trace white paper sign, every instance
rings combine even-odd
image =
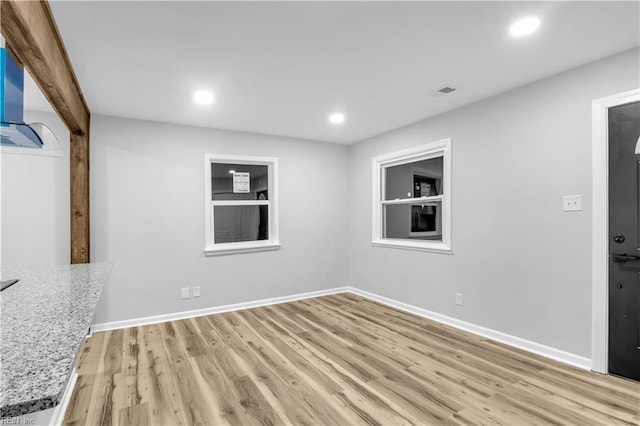
[[[250,174],[247,172],[233,172],[233,193],[250,193]]]

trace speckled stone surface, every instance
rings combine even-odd
[[[1,304],[0,325],[0,414],[2,418],[21,415],[53,407],[59,403],[74,366],[75,358],[93,320],[96,306],[111,269],[111,263],[92,263],[13,271],[2,271],[1,280],[20,278],[19,282],[0,293]]]

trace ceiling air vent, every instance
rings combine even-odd
[[[436,91],[443,94],[448,94],[456,90],[455,88],[448,86],[446,86]]]
[[[427,94],[432,97],[438,97],[449,94],[457,90],[457,88],[451,85],[446,85],[438,89],[428,93]]]

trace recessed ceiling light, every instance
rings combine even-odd
[[[519,37],[528,35],[532,33],[538,29],[540,25],[540,20],[535,17],[528,17],[523,19],[519,20],[512,24],[509,30],[510,34],[515,37]]]
[[[229,170],[228,173],[233,174],[237,171],[234,170]]]
[[[214,101],[214,96],[212,92],[203,90],[200,90],[195,92],[193,98],[196,103],[202,105],[209,105],[213,103]]]
[[[331,123],[338,124],[344,122],[345,118],[344,114],[338,113],[334,113],[329,116],[329,120]]]

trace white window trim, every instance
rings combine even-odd
[[[211,256],[276,250],[280,248],[279,236],[278,191],[278,159],[273,157],[242,156],[207,153],[204,158],[205,200],[205,247],[204,252],[206,256]],[[211,200],[211,163],[232,163],[268,166],[268,180],[269,200]],[[269,240],[226,243],[214,243],[214,207],[223,205],[269,205],[268,217],[269,223]]]
[[[451,139],[449,138],[431,143],[377,156],[372,159],[372,178],[373,183],[372,200],[372,245],[378,247],[385,247],[424,251],[447,254],[452,254],[451,233],[452,214],[451,201],[452,196],[451,187]],[[383,204],[396,204],[423,203],[431,201],[442,201],[442,242],[419,240],[411,240],[383,238]],[[384,168],[433,158],[443,156],[443,173],[442,194],[436,196],[383,201],[383,189],[385,185],[385,175],[380,171]]]

